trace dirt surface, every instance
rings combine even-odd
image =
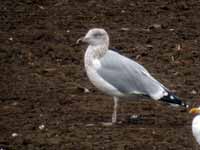
[[[86,45],[75,45],[76,40],[87,32],[91,27],[101,27],[107,30],[111,38],[111,47],[119,49],[119,53],[126,55],[142,64],[161,82],[192,106],[198,106],[200,97],[200,15],[200,0],[142,0],[101,0],[97,1],[93,0],[82,0],[78,1],[66,0],[0,0],[0,105],[0,150],[86,150],[93,149],[104,150],[190,150],[195,149],[196,144],[191,132],[191,121],[193,117],[181,108],[172,107],[160,102],[148,101],[135,101],[121,100],[118,115],[118,124],[111,126],[102,126],[101,122],[111,121],[113,103],[112,98],[103,94],[93,87],[86,76],[83,64],[83,58]],[[127,119],[132,115],[141,115],[140,121],[131,122]],[[86,94],[82,88],[87,88],[91,91]]]

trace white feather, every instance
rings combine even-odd
[[[99,60],[97,59],[95,59],[91,62],[93,62],[93,66],[96,70],[97,69],[101,68],[101,64]]]
[[[193,135],[198,143],[199,145],[200,143],[200,115],[199,115],[195,116],[195,117],[192,122],[192,131]]]

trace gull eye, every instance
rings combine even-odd
[[[92,36],[96,37],[100,37],[102,34],[98,32],[99,33],[94,33],[94,35]]]

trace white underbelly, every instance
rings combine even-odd
[[[199,129],[200,126],[199,125],[197,126],[198,125],[193,125],[192,130],[194,136],[198,144],[200,144],[200,127]]]
[[[193,135],[198,143],[199,145],[200,143],[200,116],[199,115],[195,116],[195,118],[193,120],[192,125],[192,129]]]
[[[92,67],[87,66],[86,71],[89,78],[93,85],[103,92],[109,95],[116,96],[125,96],[113,86],[111,84],[107,82],[100,76],[98,74]]]
[[[197,127],[193,127],[193,134],[195,138],[199,145],[200,143],[200,131],[199,126]],[[195,130],[195,131],[194,132],[194,130]]]

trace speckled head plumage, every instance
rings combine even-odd
[[[93,46],[104,45],[106,45],[108,48],[109,44],[109,38],[108,34],[104,29],[98,28],[94,28],[92,29],[91,29],[87,32],[85,36],[77,40],[77,44],[78,43],[81,41]]]

